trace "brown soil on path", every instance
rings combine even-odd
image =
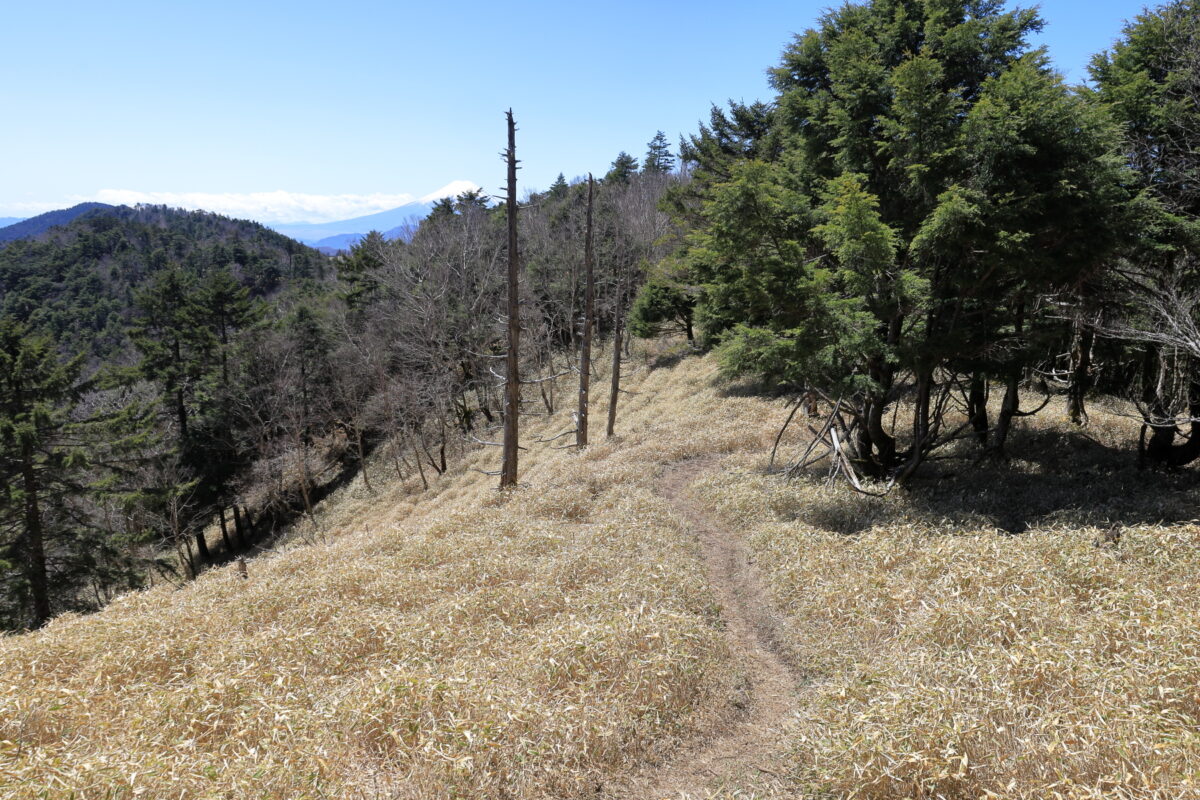
[[[662,764],[642,771],[617,796],[634,800],[706,800],[718,798],[771,798],[795,796],[788,783],[783,758],[788,729],[795,723],[796,695],[804,677],[790,662],[779,641],[770,598],[741,535],[710,517],[690,489],[700,476],[717,468],[717,459],[700,458],[668,466],[659,482],[658,491],[688,523],[701,545],[711,584],[719,602],[730,647],[746,679],[738,716],[712,732],[706,740],[686,745]]]

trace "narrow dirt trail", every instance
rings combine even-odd
[[[789,663],[779,641],[768,592],[750,557],[749,547],[739,532],[730,530],[708,515],[689,487],[703,474],[717,468],[717,460],[705,457],[669,466],[659,481],[658,491],[688,523],[701,544],[711,584],[720,603],[730,647],[747,681],[738,715],[708,739],[685,747],[664,763],[637,776],[622,797],[650,800],[700,800],[710,798],[765,798],[791,795],[782,763],[783,739],[795,719],[796,694],[803,681],[801,673]]]

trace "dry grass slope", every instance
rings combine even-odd
[[[533,444],[532,439],[570,426],[567,413],[527,422],[522,488],[506,497],[494,491],[495,479],[471,471],[495,466],[497,450],[476,451],[422,495],[397,484],[372,497],[358,484],[325,506],[319,533],[251,562],[248,583],[232,567],[214,571],[180,591],[161,588],[126,596],[96,616],[59,618],[41,632],[0,640],[0,796],[7,798],[322,798],[593,797],[599,784],[724,711],[733,676],[696,544],[653,490],[659,465],[700,453],[762,446],[731,414],[724,425],[711,425],[711,365],[694,359],[672,372],[640,370],[630,381],[617,439],[579,454]],[[680,430],[673,419],[695,420]]]
[[[777,764],[790,796],[812,798],[1200,798],[1200,527],[1193,519],[1200,495],[1195,474],[1138,473],[1128,448],[1136,432],[1125,419],[1095,408],[1088,432],[1069,432],[1057,409],[1023,422],[1013,450],[1028,460],[980,465],[965,457],[932,465],[914,489],[879,499],[824,487],[818,474],[787,485],[763,473],[766,450],[783,415],[780,404],[717,389],[710,359],[684,359],[676,368],[639,372],[629,384],[618,437],[580,454],[529,444],[519,491],[503,497],[474,468],[495,467],[497,451],[476,452],[422,495],[396,484],[373,496],[353,485],[324,506],[320,532],[251,563],[248,583],[222,569],[177,592],[162,588],[126,597],[97,616],[62,618],[36,634],[0,640],[0,798],[565,798],[594,796],[602,783],[617,797],[629,771],[728,720],[743,689],[693,534],[654,489],[662,466],[696,455],[723,454],[694,495],[730,536],[747,536],[781,623],[780,642],[806,674]],[[526,442],[570,425],[563,414],[530,422]],[[724,786],[719,797],[752,798],[751,787]],[[1095,546],[1098,532],[1120,531],[1116,545]]]

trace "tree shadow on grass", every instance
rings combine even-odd
[[[917,522],[941,529],[976,530],[992,528],[1016,534],[1032,529],[1154,525],[1193,522],[1200,516],[1200,471],[1193,469],[1172,470],[1139,469],[1135,449],[1107,445],[1081,431],[1056,429],[1013,432],[1008,459],[986,458],[974,442],[960,442],[942,458],[926,463],[907,487],[894,489],[886,498],[873,498],[842,491],[812,494],[794,508],[794,516],[822,529],[853,535],[879,525]]]
[[[909,489],[916,504],[936,514],[952,517],[962,514],[989,520],[997,528],[1014,533],[1044,527],[1131,526],[1196,520],[1200,485],[1200,473],[1194,470],[1139,469],[1135,450],[1106,445],[1081,431],[1051,429],[1020,431],[1011,442],[1009,460],[938,462]]]

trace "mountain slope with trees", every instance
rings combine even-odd
[[[52,520],[27,505],[47,487],[15,490],[0,501],[1,617],[9,629],[43,624],[50,613],[95,607],[111,595],[158,577],[179,581],[270,541],[289,524],[313,516],[320,498],[364,467],[372,450],[385,443],[395,472],[431,479],[466,449],[493,438],[491,428],[505,418],[493,366],[504,345],[498,320],[506,295],[500,267],[505,257],[504,208],[492,208],[478,191],[441,201],[406,240],[373,235],[335,261],[260,225],[203,213],[152,207],[102,209],[0,250],[0,316],[13,330],[12,359],[33,359],[46,383],[59,368],[43,356],[55,351],[71,385],[35,396],[11,386],[14,420],[35,413],[29,403],[42,404],[79,434],[41,457],[62,466],[69,485],[54,500],[75,510]],[[537,377],[564,368],[580,331],[576,318],[584,303],[583,253],[572,236],[583,228],[585,187],[563,183],[529,198],[521,226],[526,278],[522,280],[523,372]],[[666,172],[638,173],[635,160],[600,188],[597,201],[597,337],[612,333],[645,266],[662,255],[670,228],[657,200],[678,177]],[[5,479],[15,482],[26,460],[16,434],[0,457]],[[549,412],[561,403],[548,383],[537,402]]]
[[[0,245],[9,242],[38,236],[53,228],[66,225],[76,218],[88,213],[114,209],[111,205],[95,202],[87,202],[65,209],[51,211],[23,220],[14,220],[0,228]]]

